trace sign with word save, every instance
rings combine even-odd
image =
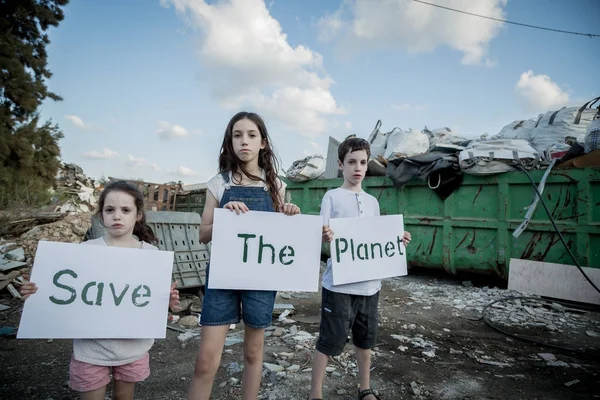
[[[404,232],[403,215],[389,215],[385,216],[358,218],[330,218],[330,227],[334,233],[334,237],[331,243],[331,259],[334,285],[344,284],[407,275],[407,265],[404,245],[402,239]]]
[[[253,211],[241,214],[228,210],[215,208],[208,282],[208,289],[281,290],[318,292],[322,228],[323,221],[321,216],[300,215],[288,216],[281,213]]]
[[[25,301],[17,338],[165,338],[174,252],[113,247],[106,246],[40,241],[37,249],[31,280],[39,289]]]

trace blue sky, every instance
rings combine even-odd
[[[513,120],[536,117],[539,113],[570,105],[580,105],[599,94],[597,69],[600,64],[600,39],[550,32],[494,22],[441,9],[408,0],[342,0],[338,1],[294,0],[128,0],[97,1],[72,1],[65,9],[65,19],[57,29],[50,30],[49,67],[54,75],[47,83],[50,89],[64,98],[61,102],[45,101],[41,116],[59,124],[66,136],[60,141],[63,161],[79,164],[87,175],[138,178],[157,183],[178,180],[191,184],[208,180],[216,171],[218,154],[227,121],[240,109],[255,111],[264,116],[284,170],[295,160],[317,152],[325,155],[328,137],[343,138],[351,133],[367,138],[379,118],[383,123],[382,130],[449,127],[462,136],[494,134]],[[502,19],[572,31],[600,34],[596,19],[600,13],[600,1],[429,0],[433,3]]]

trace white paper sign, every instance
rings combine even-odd
[[[215,208],[208,283],[208,288],[226,289],[273,290],[318,292],[322,228],[323,221],[321,216],[300,215],[288,216],[281,213],[252,211],[240,215],[229,210]]]
[[[403,215],[388,215],[387,216],[356,218],[330,218],[330,227],[334,233],[334,238],[331,244],[331,255],[333,278],[334,285],[344,284],[407,275],[407,266],[405,248],[401,241],[404,233]]]
[[[35,282],[39,290],[25,301],[17,338],[165,338],[174,252],[67,243],[39,241],[30,281]]]

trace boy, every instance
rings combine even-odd
[[[366,281],[334,286],[331,259],[329,259],[322,283],[322,303],[320,331],[313,362],[311,390],[307,400],[322,400],[322,388],[328,357],[340,355],[343,351],[349,331],[351,328],[359,372],[358,400],[376,400],[380,398],[370,388],[370,375],[371,349],[375,346],[378,327],[378,303],[381,280]],[[370,146],[366,140],[354,137],[349,137],[341,143],[338,152],[338,165],[343,174],[344,182],[341,187],[327,192],[322,199],[321,214],[324,218],[323,240],[331,242],[334,234],[328,226],[330,218],[345,218],[379,216],[380,211],[377,199],[363,191],[361,185],[365,175],[370,154]],[[410,233],[404,232],[403,242],[406,246],[411,240]]]

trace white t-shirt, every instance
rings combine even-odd
[[[220,204],[225,190],[225,182],[220,172],[212,178],[207,182],[207,187],[210,192]],[[261,181],[257,181],[254,185],[244,185],[251,187],[266,187],[265,183]],[[232,175],[229,171],[229,186],[239,186],[232,179]],[[281,185],[281,190],[285,190],[286,186],[285,182],[278,178],[278,180]],[[263,169],[261,172],[261,178],[266,180],[266,175]]]
[[[380,211],[379,204],[377,199],[364,191],[356,192],[341,188],[337,188],[326,192],[322,200],[320,213],[323,218],[324,224],[329,225],[329,218],[348,218],[380,216]],[[381,279],[333,286],[333,279],[331,257],[327,262],[327,268],[323,275],[322,282],[322,286],[331,291],[348,294],[357,295],[370,296],[378,292],[381,287]]]
[[[94,365],[111,366],[116,366],[128,364],[142,358],[145,354],[154,345],[154,339],[73,339],[73,355],[76,360]],[[101,238],[90,240],[81,244],[92,245],[108,246],[102,237]],[[146,242],[142,242],[142,249],[158,250],[158,248]]]

